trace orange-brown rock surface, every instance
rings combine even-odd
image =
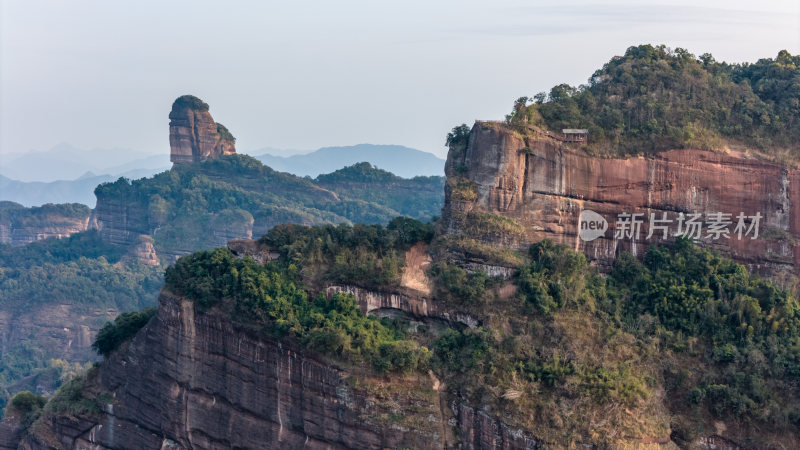
[[[490,233],[469,236],[480,241],[522,249],[530,243],[548,238],[584,252],[590,260],[606,266],[624,249],[642,255],[651,244],[674,240],[680,223],[684,232],[689,231],[690,214],[701,214],[696,221],[702,223],[697,241],[730,256],[758,272],[788,271],[796,274],[800,251],[796,245],[800,224],[800,172],[780,164],[737,153],[724,153],[686,149],[668,151],[645,157],[615,158],[592,157],[571,145],[534,132],[524,136],[500,123],[479,123],[473,127],[466,145],[451,147],[446,167],[448,185],[443,215],[447,232],[457,234],[469,229],[469,212],[480,212],[511,219],[522,228],[512,239],[507,233],[501,238]],[[584,240],[579,235],[579,216],[585,210],[595,211],[608,222],[608,230],[595,240]],[[729,238],[711,232],[716,213],[722,213],[731,223],[721,227],[728,230]],[[638,214],[641,222],[638,236],[621,213]],[[668,227],[665,240],[663,228],[653,227],[653,235],[648,238],[651,212],[655,219],[671,221],[653,223]],[[741,212],[744,216],[741,240],[736,229]],[[756,228],[750,229],[757,214],[762,215]]]
[[[235,140],[225,127],[215,122],[210,114],[208,105],[196,97],[189,95],[184,95],[175,100],[170,113],[169,136],[171,151],[171,163],[187,163],[203,161],[223,155],[235,154]]]

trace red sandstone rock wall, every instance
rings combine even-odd
[[[422,375],[414,383],[393,379],[390,397],[374,398],[369,389],[357,388],[347,381],[350,374],[360,379],[359,384],[370,383],[361,376],[330,365],[307,351],[234,324],[218,313],[198,313],[190,302],[165,292],[160,297],[158,315],[128,344],[106,361],[86,389],[109,392],[114,400],[106,406],[103,415],[59,417],[24,440],[22,448],[48,448],[57,442],[64,448],[452,448],[459,442],[466,448],[536,448],[537,441],[526,431],[511,428],[481,412],[455,402],[447,408],[436,388],[438,381]],[[431,389],[432,395],[424,404],[402,393],[405,383],[410,390]],[[394,425],[382,423],[379,418],[389,412],[403,419]]]
[[[203,161],[212,158],[236,153],[234,142],[220,135],[217,125],[207,109],[192,107],[188,102],[182,102],[180,97],[174,104],[169,116],[170,120],[169,129],[170,129],[169,138],[171,150],[171,163],[187,163]]]
[[[443,215],[448,232],[458,234],[464,226],[458,219],[467,211],[481,211],[511,218],[524,228],[521,236],[510,244],[485,235],[483,241],[521,248],[545,238],[568,244],[602,265],[608,265],[623,249],[641,255],[654,243],[663,242],[661,230],[655,229],[654,237],[648,238],[650,213],[660,220],[665,212],[671,222],[667,241],[674,240],[680,214],[700,213],[703,224],[699,242],[730,256],[759,272],[789,271],[796,274],[800,256],[796,245],[800,224],[800,171],[740,154],[728,154],[694,150],[673,150],[651,156],[624,159],[591,157],[572,146],[546,137],[526,137],[497,124],[477,124],[473,127],[466,149],[451,149],[446,166],[448,178],[465,180],[472,185],[477,197],[469,201],[456,199],[448,189]],[[608,221],[608,229],[604,235],[592,241],[585,241],[579,237],[579,216],[582,210],[595,211]],[[615,235],[622,227],[617,223],[620,213],[643,213],[640,234],[617,239]],[[736,216],[743,212],[747,216],[761,215],[758,239],[752,239],[754,231],[740,240],[734,231],[737,224]],[[708,221],[713,213],[731,214],[730,238],[708,236]],[[748,229],[753,219],[744,219]]]

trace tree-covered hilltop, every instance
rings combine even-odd
[[[405,179],[373,166],[368,161],[349,166],[328,174],[319,175],[315,180],[317,184],[335,192],[343,198],[363,201],[378,204],[397,212],[401,215],[424,220],[439,215],[443,205],[444,177],[432,176],[417,176],[409,179]]]
[[[541,126],[557,133],[566,128],[583,128],[589,130],[589,148],[604,152],[632,154],[675,148],[715,149],[727,146],[744,145],[778,157],[800,158],[800,56],[781,51],[775,58],[764,58],[755,63],[731,64],[716,61],[708,52],[698,57],[681,48],[671,50],[663,46],[641,45],[628,48],[623,56],[613,58],[593,74],[586,85],[576,87],[563,84],[529,98],[519,98],[507,120],[512,124]]]
[[[246,155],[229,155],[200,163],[176,165],[173,169],[150,178],[131,181],[124,179],[99,185],[95,191],[98,198],[98,210],[105,215],[104,205],[121,204],[127,212],[125,226],[135,233],[154,236],[156,251],[176,254],[223,245],[230,238],[247,236],[249,229],[256,238],[277,224],[296,223],[309,225],[329,223],[386,223],[394,217],[404,215],[426,220],[440,211],[443,203],[443,177],[404,179],[372,167],[349,168],[313,180],[275,171]]]
[[[194,301],[201,310],[217,307],[229,312],[235,321],[255,326],[272,335],[293,339],[311,349],[355,363],[368,362],[376,372],[426,370],[430,352],[416,341],[405,339],[405,333],[361,312],[354,298],[350,294],[337,293],[328,298],[321,289],[329,280],[363,285],[378,289],[397,285],[404,262],[404,253],[412,245],[432,238],[432,225],[405,218],[396,218],[385,228],[379,225],[305,227],[294,225],[278,226],[262,238],[261,242],[279,250],[281,257],[278,261],[258,264],[251,258],[238,258],[227,249],[200,252],[180,258],[166,273],[166,289]],[[97,348],[106,348],[101,341]]]
[[[87,219],[91,213],[91,209],[87,206],[78,203],[56,204],[49,203],[36,207],[27,208],[17,203],[8,201],[0,201],[0,224],[8,224],[14,227],[27,227],[48,226],[52,227],[62,225],[71,221]]]

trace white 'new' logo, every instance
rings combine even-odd
[[[592,241],[605,234],[605,233],[608,228],[608,222],[602,216],[595,212],[590,210],[583,210],[580,214],[578,223],[579,225],[579,237],[584,241]]]

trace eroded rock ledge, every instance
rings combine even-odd
[[[656,239],[647,239],[650,212],[661,218],[664,213],[673,221],[670,235],[674,234],[678,213],[701,213],[704,221],[711,213],[731,213],[734,227],[738,213],[761,215],[759,239],[707,239],[704,227],[699,242],[733,258],[757,273],[789,272],[797,275],[800,253],[797,243],[800,235],[800,170],[734,152],[725,153],[686,149],[662,152],[647,157],[617,158],[592,157],[570,144],[536,133],[523,134],[500,123],[476,122],[465,145],[455,145],[450,149],[446,165],[448,180],[443,218],[446,234],[467,235],[483,243],[515,249],[525,249],[529,244],[546,238],[569,245],[600,265],[607,267],[623,249],[642,255],[652,243],[673,241],[674,236],[658,241],[660,230],[655,230]],[[608,229],[603,236],[591,241],[580,240],[578,219],[582,210],[593,210],[608,221]],[[639,238],[615,239],[615,224],[619,213],[644,213]],[[509,221],[503,234],[491,229],[482,230],[475,219],[482,214],[502,217]]]

